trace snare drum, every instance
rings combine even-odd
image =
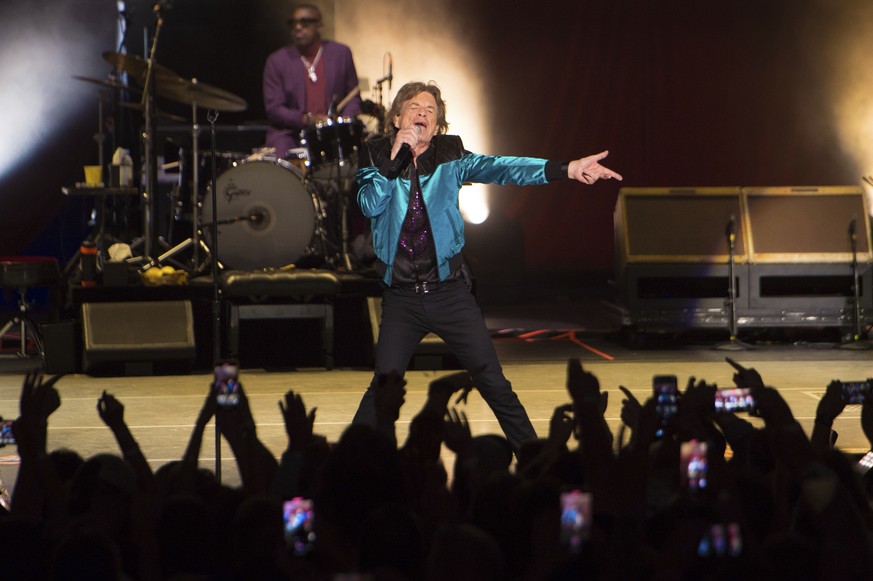
[[[329,180],[342,179],[354,177],[357,166],[357,154],[362,142],[363,126],[361,120],[349,118],[339,118],[334,121],[321,122],[314,127],[305,128],[301,133],[301,143],[306,149],[308,157],[306,164],[311,178],[321,180]]]
[[[256,160],[240,162],[223,173],[217,178],[218,259],[225,267],[241,270],[280,267],[294,263],[310,251],[320,204],[317,197],[310,192],[304,183],[302,172],[284,159],[262,158]],[[205,196],[202,211],[205,241],[212,247],[212,191]]]

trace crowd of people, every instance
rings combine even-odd
[[[0,564],[3,579],[163,579],[388,579],[873,579],[871,486],[852,458],[833,447],[831,425],[846,405],[838,381],[829,385],[819,404],[813,429],[806,435],[777,389],[767,386],[755,369],[739,369],[734,377],[737,385],[750,386],[760,422],[714,407],[716,387],[691,377],[681,394],[671,423],[660,422],[656,397],[640,403],[625,389],[619,430],[614,435],[604,419],[607,393],[576,359],[567,366],[567,403],[555,408],[546,436],[524,442],[516,451],[503,435],[472,435],[463,410],[456,405],[471,383],[466,372],[447,374],[430,382],[426,401],[411,421],[406,440],[398,443],[394,429],[405,394],[405,380],[392,372],[373,384],[376,425],[350,424],[335,443],[316,433],[316,415],[293,390],[279,402],[289,446],[278,460],[259,439],[243,388],[237,407],[220,407],[211,388],[197,418],[184,457],[153,471],[125,422],[123,403],[105,391],[97,403],[99,415],[118,443],[119,453],[84,458],[70,449],[47,450],[46,433],[52,414],[62,404],[53,378],[34,372],[25,377],[14,431],[21,462],[10,509],[0,514]],[[238,487],[224,484],[198,463],[204,432],[213,418],[233,452],[242,481]],[[868,440],[873,441],[873,400],[862,403],[861,423]],[[450,481],[440,455],[443,445],[456,454]],[[698,456],[683,458],[690,444]]]

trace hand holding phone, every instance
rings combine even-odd
[[[656,429],[656,438],[663,438],[668,432],[672,431],[675,418],[678,412],[679,393],[677,379],[675,375],[658,375],[653,377],[653,395],[655,402],[658,425]]]
[[[708,478],[708,459],[707,455],[708,451],[707,443],[704,441],[690,440],[681,444],[680,453],[680,477],[684,486],[692,492],[707,488]]]
[[[283,503],[283,511],[284,533],[288,546],[292,548],[295,555],[304,556],[314,549],[316,536],[314,530],[314,505],[311,499],[296,497]]]
[[[860,381],[840,382],[841,393],[844,404],[850,405],[863,404],[871,395],[871,382],[867,380],[865,381]]]
[[[714,409],[716,413],[726,412],[730,413],[747,412],[753,415],[757,413],[757,405],[749,387],[745,388],[730,388],[717,390],[715,394],[714,403]]]
[[[591,494],[582,492],[578,490],[560,493],[561,509],[561,537],[562,545],[568,549],[570,553],[576,554],[581,551],[583,543],[590,535],[592,512]]]
[[[216,364],[214,370],[214,387],[216,395],[216,401],[219,406],[226,407],[236,407],[239,402],[240,385],[238,376],[239,372],[239,366],[237,362],[233,361],[223,361]]]

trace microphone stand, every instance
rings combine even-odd
[[[736,220],[733,214],[731,215],[726,228],[726,235],[729,253],[728,268],[729,283],[728,288],[728,297],[725,303],[729,316],[728,324],[730,337],[728,342],[716,345],[715,349],[736,351],[745,350],[755,350],[754,346],[743,342],[737,339],[738,326],[736,308],[736,297],[737,293],[735,277],[735,256],[736,234]]]
[[[854,326],[851,341],[841,344],[840,347],[846,349],[860,350],[873,348],[871,343],[861,340],[862,334],[862,326],[861,319],[862,311],[860,299],[860,278],[858,269],[857,250],[856,219],[853,218],[850,223],[848,232],[851,246],[853,286],[853,320]]]
[[[211,198],[212,226],[212,241],[211,256],[212,278],[213,348],[214,361],[216,364],[222,360],[223,346],[222,321],[222,305],[219,280],[220,274],[220,266],[218,258],[218,227],[216,157],[216,134],[215,123],[218,117],[218,111],[208,110],[207,119],[210,124],[211,152],[211,186],[213,194]],[[221,484],[221,433],[216,419],[215,426],[215,452],[216,462],[215,473],[217,481]]]

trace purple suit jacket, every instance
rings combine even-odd
[[[266,60],[263,77],[263,91],[266,115],[269,126],[266,136],[266,146],[275,147],[277,156],[284,157],[288,150],[299,146],[299,135],[304,126],[303,120],[307,77],[298,49],[291,44],[272,53]],[[351,52],[348,46],[329,40],[322,40],[322,59],[326,76],[326,94],[328,99],[335,94],[341,102],[359,83]],[[356,117],[361,111],[361,98],[356,94],[337,114],[344,117]],[[326,111],[330,103],[325,103]]]

